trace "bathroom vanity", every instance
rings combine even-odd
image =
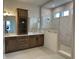
[[[19,8],[17,8],[17,12],[15,13],[17,13],[17,17],[15,16],[4,16],[4,21],[5,31],[4,29],[5,34],[4,38],[5,44],[5,53],[13,52],[16,51],[30,48],[41,46],[43,46],[44,42],[44,34],[42,33],[37,33],[30,31],[28,31],[28,26],[29,28],[28,22],[29,24],[28,19],[28,10]],[[15,33],[17,34],[12,34]]]
[[[44,34],[40,33],[27,33],[29,34],[19,35],[6,35],[5,38],[5,53],[13,52],[16,51],[30,48],[36,47],[43,46],[44,42]]]

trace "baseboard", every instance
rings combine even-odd
[[[71,54],[68,53],[62,50],[59,50],[58,53],[63,56],[67,59],[71,59]]]

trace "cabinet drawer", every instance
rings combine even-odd
[[[23,37],[25,36],[21,37],[18,37],[17,40],[19,44],[29,43],[28,42],[28,37]]]
[[[22,36],[24,37],[18,37],[17,41],[18,43],[18,49],[22,49],[29,48],[29,41],[28,37],[26,37]]]
[[[18,45],[18,49],[24,49],[29,48],[29,45],[27,44],[20,44],[22,45]]]

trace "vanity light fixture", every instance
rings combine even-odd
[[[4,11],[3,15],[6,16],[13,16],[15,14],[9,13],[11,12]]]

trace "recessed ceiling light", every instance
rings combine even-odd
[[[55,4],[52,4],[52,7],[55,7]]]

